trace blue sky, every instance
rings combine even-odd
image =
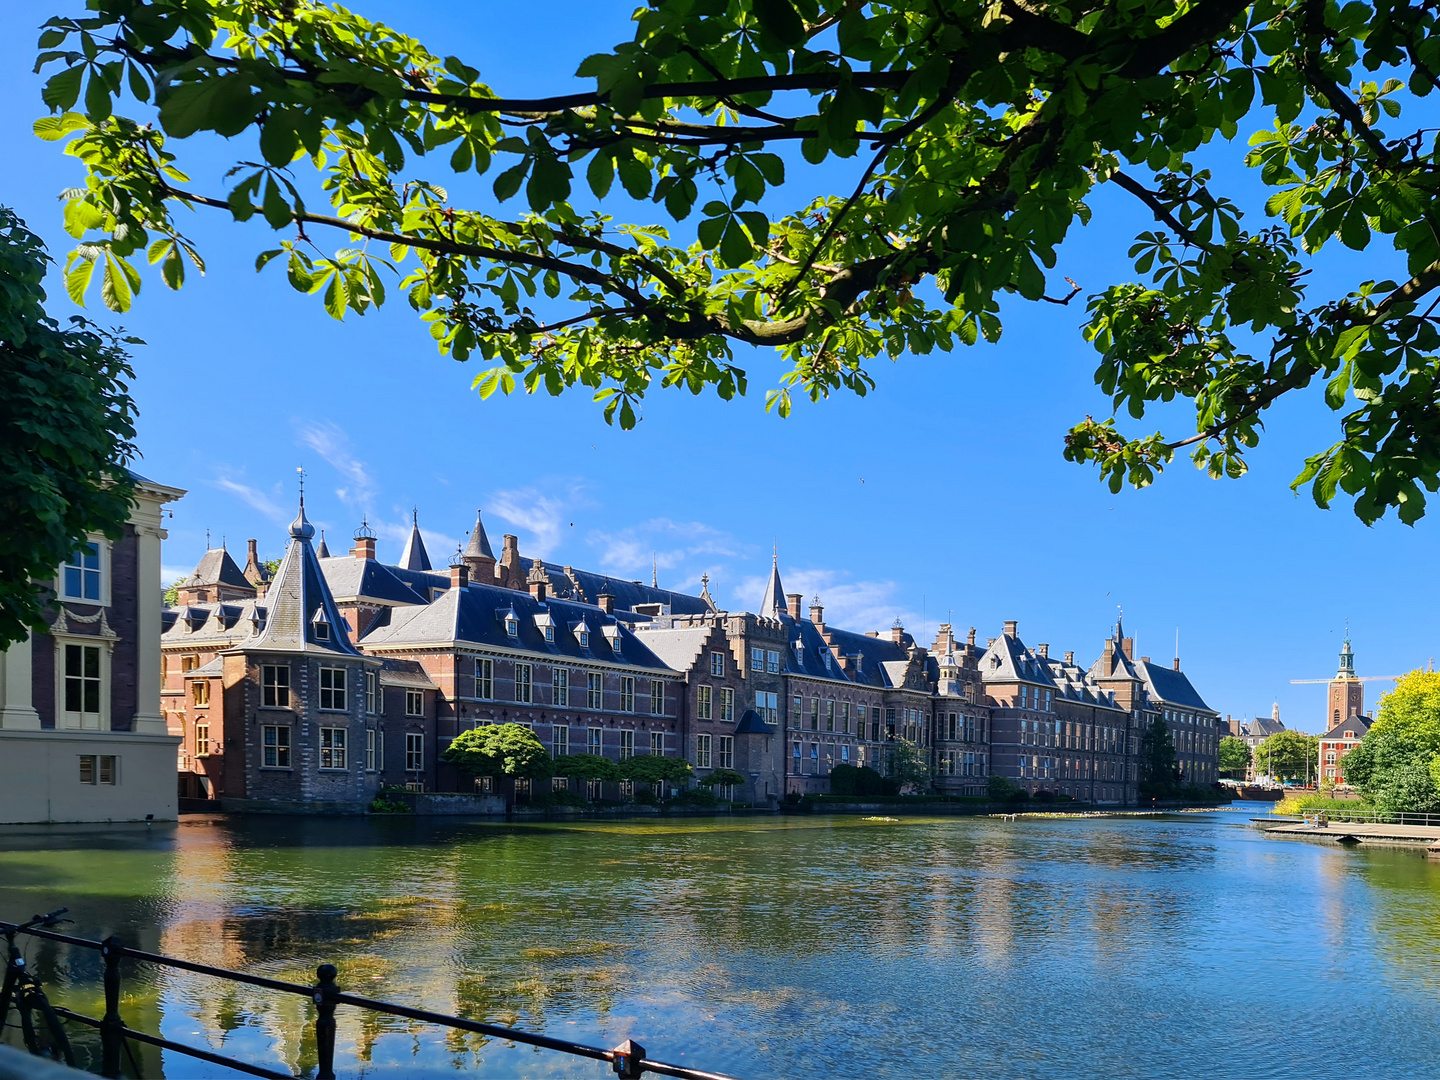
[[[338,551],[367,514],[386,556],[396,555],[414,507],[436,564],[454,549],[483,507],[492,541],[514,531],[523,551],[622,576],[648,579],[654,557],[662,585],[693,590],[704,572],[722,605],[755,606],[776,544],[786,587],[821,597],[828,621],[862,630],[887,628],[896,617],[927,643],[941,620],[993,637],[1004,619],[1019,619],[1022,638],[1093,660],[1120,606],[1142,654],[1169,661],[1178,629],[1182,664],[1213,708],[1241,717],[1266,712],[1277,699],[1290,726],[1320,730],[1325,688],[1288,682],[1331,674],[1348,617],[1361,674],[1392,675],[1425,664],[1436,648],[1436,576],[1429,572],[1440,511],[1413,529],[1388,521],[1366,529],[1343,503],[1324,513],[1288,489],[1305,456],[1334,441],[1337,422],[1313,394],[1270,410],[1267,433],[1242,481],[1210,481],[1181,460],[1151,489],[1110,494],[1091,470],[1062,461],[1062,433],[1084,415],[1110,415],[1093,381],[1095,355],[1078,334],[1084,306],[1010,305],[1001,344],[875,365],[878,388],[867,398],[801,404],[788,421],[764,414],[762,398],[781,370],[764,351],[745,357],[752,393],[736,403],[657,391],[634,432],[609,428],[584,395],[480,400],[468,388],[478,366],[439,357],[424,327],[398,296],[385,311],[336,323],[274,269],[257,276],[252,261],[275,237],[259,219],[240,226],[211,215],[193,222],[209,271],[172,294],[152,276],[122,325],[148,342],[135,351],[143,473],[190,492],[176,507],[163,559],[171,577],[191,568],[211,537],[243,555],[246,537],[278,556],[294,506],[296,466],[309,472],[307,508]],[[626,38],[628,5],[355,0],[352,6],[476,64],[493,87],[513,96],[566,90],[578,60]],[[54,196],[81,177],[75,163],[29,133],[42,108],[32,67],[36,29],[51,6],[29,0],[0,6],[0,124],[10,155],[0,199],[17,209],[62,262],[71,245]],[[1119,192],[1098,193],[1091,226],[1074,230],[1057,269],[1091,292],[1132,276],[1124,252],[1145,221]],[[1335,252],[1316,271],[1313,295],[1330,295],[1352,278],[1391,274],[1388,256]],[[209,140],[180,150],[201,189],[218,190],[226,156],[250,153]],[[849,176],[844,165],[820,174],[792,168],[785,201],[799,204]],[[1217,148],[1213,165],[1230,191],[1255,192],[1236,147]],[[1128,424],[1128,430],[1189,434],[1194,420],[1178,409]],[[61,318],[76,310],[52,276],[50,311]],[[114,323],[95,297],[90,316]],[[638,213],[612,195],[611,213]]]

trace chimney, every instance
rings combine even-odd
[[[788,615],[796,621],[800,621],[801,617],[803,594],[797,593],[787,593],[786,596]]]
[[[373,560],[376,556],[376,539],[374,531],[368,526],[368,518],[362,520],[362,524],[354,535],[354,545],[350,553],[353,557]]]
[[[1018,636],[1018,622],[1015,620],[1006,620],[1003,625],[1003,632],[1005,636],[1014,638]]]
[[[1134,656],[1133,649],[1134,638],[1123,638],[1120,643],[1121,650],[1126,658],[1133,661]]]
[[[1173,659],[1173,670],[1180,671],[1180,660],[1178,656]]]
[[[458,588],[462,589],[468,586],[469,580],[469,570],[463,561],[457,564],[453,564],[449,567],[450,583],[450,588]]]
[[[502,552],[499,562],[499,570],[497,577],[503,587],[515,589],[524,588],[525,576],[519,565],[518,537],[512,534],[504,534],[502,542]]]
[[[1149,656],[1142,656],[1140,659],[1142,663],[1149,664],[1151,659]]]
[[[967,642],[973,649],[976,643],[976,628],[973,626],[968,629]]]
[[[1048,643],[1037,644],[1035,651],[1039,657],[1048,659]]]
[[[602,591],[598,597],[598,605],[603,612],[608,615],[613,615],[614,611],[614,596],[607,591]]]
[[[1074,650],[1069,650],[1064,653],[1064,663],[1068,665],[1074,665]]]
[[[549,578],[539,558],[532,561],[532,566],[526,580],[529,591],[533,598],[542,603],[545,601]]]
[[[823,618],[823,607],[820,603],[817,594],[810,606],[810,621],[818,627],[823,627],[824,623]]]
[[[899,644],[903,642],[904,634],[904,629],[898,618],[891,629],[891,638],[892,642]]]

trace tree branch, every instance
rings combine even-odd
[[[1149,207],[1157,220],[1171,227],[1185,242],[1208,252],[1215,253],[1224,249],[1219,246],[1204,241],[1190,230],[1183,226],[1161,199],[1158,194],[1146,188],[1120,170],[1111,173],[1111,179],[1124,189],[1134,195]]]

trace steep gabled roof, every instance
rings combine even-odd
[[[772,573],[769,580],[757,614],[766,617],[777,618],[787,613],[787,609],[783,587],[778,571],[778,553],[772,557]]]
[[[297,517],[290,527],[290,539],[283,559],[267,591],[265,621],[259,633],[235,648],[244,651],[294,651],[360,657],[360,653],[350,640],[348,626],[339,613],[311,542],[316,531],[305,516],[303,500]],[[328,634],[322,638],[317,631],[317,623],[328,625]]]
[[[712,627],[685,627],[681,628],[661,629],[638,628],[635,632],[636,638],[669,667],[678,671],[688,671],[694,668],[712,637],[714,631]]]
[[[208,549],[192,573],[182,584],[181,588],[189,588],[221,585],[253,593],[253,587],[223,545],[221,549]]]
[[[375,560],[346,556],[321,559],[321,567],[333,595],[349,599],[354,598],[388,604],[425,604],[426,599],[383,564]]]
[[[406,569],[421,571],[428,571],[432,569],[418,526],[418,511],[412,517],[412,529],[397,565]]]
[[[1018,637],[1003,633],[982,652],[978,665],[983,681],[987,683],[1024,682],[1049,686],[1056,686],[1050,670]]]
[[[1135,670],[1144,683],[1152,702],[1179,706],[1214,713],[1198,693],[1183,672],[1172,668],[1142,661],[1135,665]]]
[[[1344,731],[1353,731],[1356,738],[1363,738],[1373,723],[1372,719],[1360,714],[1354,714],[1336,724],[1319,738],[1326,740],[1345,740]]]
[[[470,558],[484,557],[494,559],[495,557],[483,525],[481,517],[481,512],[477,509],[477,517],[475,525],[464,553],[465,557]]]

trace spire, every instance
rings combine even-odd
[[[709,580],[708,573],[702,573],[701,581],[702,589],[700,593],[700,597],[707,605],[710,611],[714,612],[718,611],[718,607],[708,589]]]
[[[477,516],[475,525],[464,553],[467,558],[495,558],[482,522],[481,511],[477,509]]]
[[[412,512],[412,530],[398,563],[399,566],[410,570],[427,571],[432,569],[418,526],[418,509]]]
[[[297,517],[292,523],[289,529],[290,536],[295,539],[302,539],[307,541],[314,537],[315,529],[306,516],[304,507],[303,494],[300,499]]]
[[[330,558],[331,556],[325,541],[325,535],[324,530],[320,530],[320,542],[316,553],[318,558]]]
[[[652,551],[652,588],[658,588],[658,554]]]
[[[286,552],[266,592],[266,616],[263,628],[241,647],[261,651],[317,651],[355,656],[361,655],[350,640],[348,625],[339,613],[311,542],[316,531],[306,518],[302,504],[296,520],[292,525]]]
[[[778,618],[787,613],[784,598],[785,594],[778,570],[778,549],[772,556],[772,573],[762,600],[758,614],[765,617]]]
[[[1339,656],[1339,664],[1336,678],[1351,679],[1355,678],[1354,659],[1347,627],[1347,634],[1342,646]]]

